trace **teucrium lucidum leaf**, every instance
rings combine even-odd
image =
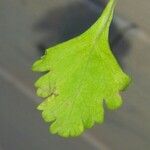
[[[76,136],[80,135],[84,130],[86,128],[90,128],[96,123],[102,123],[104,118],[104,111],[103,107],[104,101],[109,109],[115,109],[121,106],[122,102],[119,92],[123,90],[128,84],[130,80],[128,76],[123,72],[111,52],[108,40],[109,28],[112,20],[115,4],[115,0],[110,0],[98,21],[85,32],[79,36],[75,38],[65,42],[57,45],[46,50],[45,54],[40,60],[36,61],[32,67],[33,71],[46,72],[35,84],[37,91],[37,95],[45,99],[37,108],[42,111],[42,116],[46,122],[51,122],[50,131],[54,134],[58,134],[63,137]]]

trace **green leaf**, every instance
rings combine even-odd
[[[36,61],[32,67],[33,71],[46,72],[46,74],[39,79],[35,84],[37,91],[37,95],[45,99],[37,108],[42,111],[42,116],[46,122],[51,122],[50,131],[54,134],[58,134],[63,137],[76,136],[80,135],[86,128],[90,128],[96,123],[102,123],[104,119],[104,107],[103,109],[104,101],[109,109],[116,109],[122,105],[122,100],[119,94],[129,83],[130,79],[121,69],[114,57],[110,49],[108,40],[109,30],[110,24],[112,20],[115,4],[115,0],[110,0],[98,21],[85,32],[79,36],[66,42],[57,45],[51,48],[47,49],[45,54],[40,60]]]

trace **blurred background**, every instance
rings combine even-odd
[[[118,0],[115,16],[111,26],[110,41],[114,54],[123,68],[134,80],[129,88],[122,95],[124,100],[124,104],[122,108],[116,111],[110,111],[106,110],[105,121],[103,125],[97,125],[93,128],[88,130],[80,137],[72,139],[65,139],[52,135],[48,131],[48,124],[45,124],[41,117],[41,113],[36,110],[36,106],[42,101],[35,94],[33,84],[38,77],[37,73],[33,73],[31,70],[32,63],[43,54],[45,49],[51,46],[71,38],[83,32],[94,23],[99,16],[107,1],[103,0],[0,0],[0,150],[149,150],[150,148],[150,73],[150,10],[150,1],[146,0]]]

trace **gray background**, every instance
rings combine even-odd
[[[120,15],[125,18],[132,22],[135,22],[138,26],[144,30],[150,34],[150,18],[149,20],[150,14],[150,1],[148,0],[124,0],[126,1],[122,0],[118,0],[118,3],[117,10]]]
[[[149,14],[150,2],[147,0],[136,0],[132,1],[128,0],[118,0],[118,3],[114,20],[111,29],[111,36],[110,40],[113,51],[123,69],[134,79],[127,91],[123,93],[124,103],[122,108],[113,112],[106,110],[105,121],[104,125],[97,125],[93,128],[87,131],[81,137],[73,139],[65,139],[52,135],[48,133],[48,125],[44,123],[39,112],[35,108],[42,101],[35,94],[33,83],[37,79],[38,75],[30,70],[32,63],[41,56],[45,48],[66,40],[79,34],[84,31],[96,20],[100,13],[99,12],[103,5],[99,0],[25,0],[0,0],[0,150],[74,150],[146,150],[150,149],[150,114],[149,109],[150,103],[149,99],[150,95],[150,72],[149,68],[150,62],[150,41]]]

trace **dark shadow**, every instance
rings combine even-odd
[[[44,16],[40,19],[38,21],[34,26],[34,30],[37,32],[42,33],[40,32],[45,33],[44,39],[40,39],[42,40],[37,43],[38,50],[43,54],[46,48],[50,47],[67,40],[72,38],[80,34],[90,27],[97,19],[99,16],[101,8],[101,6],[96,6],[95,4],[83,2],[77,2],[70,5],[68,5],[59,7],[56,9],[51,10]],[[113,50],[114,55],[118,58],[119,62],[121,62],[122,58],[123,57],[129,52],[130,46],[130,42],[126,39],[124,37],[122,32],[118,29],[117,22],[113,22],[111,26],[110,35],[110,44]],[[124,45],[121,50],[119,50],[115,49],[116,44],[120,41],[118,40],[123,40]],[[103,8],[104,4],[99,3]],[[91,8],[91,5],[95,5],[94,7],[92,6]],[[93,9],[96,8],[97,7],[97,9]]]

